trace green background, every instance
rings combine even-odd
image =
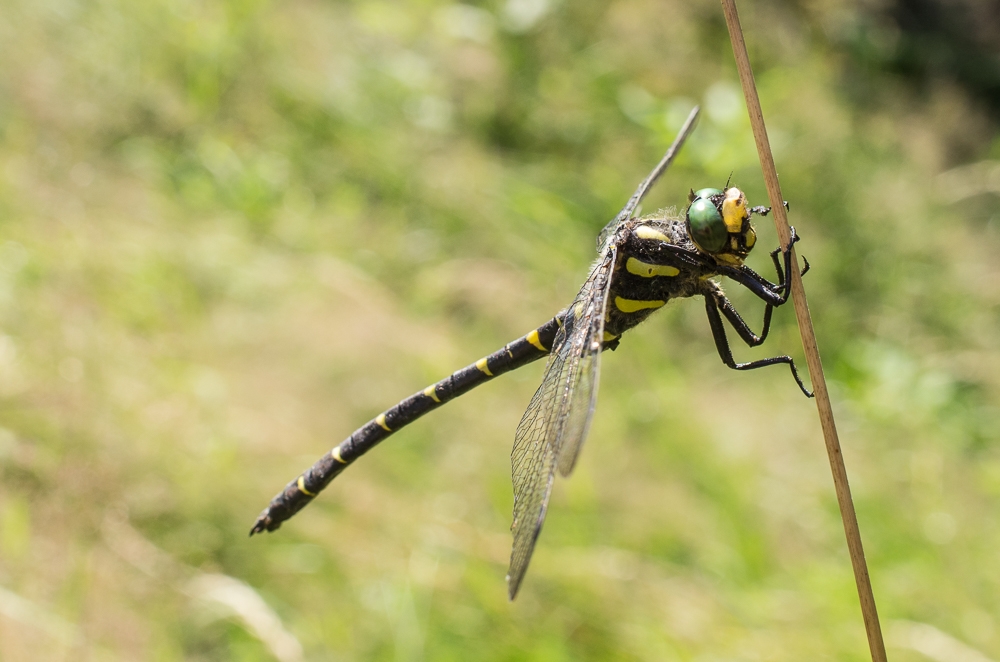
[[[600,398],[590,440],[573,477],[558,481],[543,535],[517,602],[505,599],[511,498],[509,456],[514,429],[542,373],[538,363],[483,387],[393,437],[337,479],[317,501],[273,535],[246,538],[257,513],[283,485],[358,426],[391,404],[537,326],[572,299],[595,255],[594,238],[663,153],[690,107],[701,102],[705,116],[681,157],[647,201],[646,209],[683,204],[687,190],[734,181],[758,205],[767,201],[720,8],[716,2],[511,0],[460,5],[436,1],[5,0],[0,12],[0,660],[866,660],[867,644],[814,404],[802,397],[784,367],[738,374],[719,363],[700,301],[674,301],[604,357]],[[945,20],[913,26],[897,9],[919,2],[742,2],[744,26],[785,196],[813,269],[805,280],[833,397],[875,590],[893,661],[1000,659],[1000,328],[998,80],[988,5],[967,0],[941,14],[964,22],[956,33]],[[737,360],[802,351],[789,306],[763,349],[736,348]],[[767,219],[750,265],[770,274],[766,250],[778,242]],[[734,300],[757,329],[762,305],[729,283]]]

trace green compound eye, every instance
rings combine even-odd
[[[715,253],[721,250],[726,244],[729,234],[724,221],[719,211],[711,201],[705,198],[698,197],[690,205],[687,212],[688,229],[691,237],[698,247],[709,253]],[[697,194],[709,189],[704,189]]]
[[[699,190],[694,193],[694,199],[707,199],[713,196],[723,193],[723,191],[719,189],[713,188],[704,188]]]

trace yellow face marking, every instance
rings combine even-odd
[[[385,413],[381,413],[376,419],[376,423],[380,426],[387,431],[392,431],[386,423],[386,418]]]
[[[603,335],[603,338],[604,342],[609,342],[614,340],[619,337],[606,331],[605,331]]]
[[[298,489],[304,494],[311,497],[315,497],[317,495],[309,491],[305,488],[304,477],[303,475],[298,478],[297,485]]]
[[[756,240],[756,234],[753,228],[754,227],[750,227],[746,234],[745,243],[748,250],[752,248],[755,244]]]
[[[436,385],[431,385],[424,389],[423,394],[438,403],[442,402],[436,393]]]
[[[548,351],[540,341],[539,335],[537,330],[533,330],[526,336],[526,340],[533,346],[539,350],[544,352]]]
[[[482,358],[476,362],[475,367],[488,376],[493,376],[493,373],[489,370],[487,362],[487,358]]]
[[[719,253],[714,256],[718,262],[734,266],[739,266],[743,264],[743,260],[737,256],[731,254],[725,253]]]
[[[658,308],[664,306],[666,302],[662,300],[656,300],[648,301],[624,299],[620,297],[615,297],[615,305],[622,313],[633,313],[641,310]]]
[[[347,462],[342,458],[340,446],[334,447],[331,452],[331,456],[338,462],[342,464],[347,464]]]
[[[735,234],[741,232],[744,219],[748,217],[748,213],[746,209],[747,200],[745,194],[737,188],[733,187],[727,190],[725,194],[725,198],[722,205],[722,213],[723,219],[728,231]]]
[[[668,236],[659,230],[647,225],[640,225],[633,230],[635,236],[641,239],[662,241],[670,244],[670,240]]]
[[[630,256],[626,262],[626,270],[630,273],[641,277],[648,278],[659,276],[667,276],[672,277],[678,275],[680,270],[675,267],[663,265],[657,265],[644,262]]]

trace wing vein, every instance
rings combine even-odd
[[[512,456],[512,469],[514,489],[514,508],[512,528],[514,539],[508,576],[509,596],[513,599],[521,583],[545,518],[556,471],[563,475],[571,473],[587,434],[595,407],[607,301],[618,249],[610,241],[603,254],[595,264],[572,305],[563,312],[563,324],[555,339],[541,384],[533,396],[517,428]]]

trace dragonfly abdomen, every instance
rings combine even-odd
[[[447,402],[496,377],[548,355],[559,328],[560,313],[545,324],[478,361],[455,372],[446,378],[405,399],[368,422],[353,433],[282,490],[261,514],[252,529],[251,534],[275,530],[307,504],[350,464],[393,433]]]

